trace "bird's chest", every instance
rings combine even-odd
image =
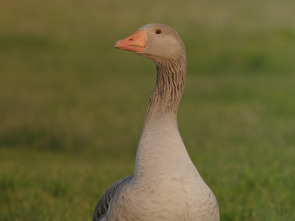
[[[148,221],[153,220],[158,221],[167,220],[171,221],[188,220],[194,220],[192,211],[195,205],[193,194],[195,195],[194,191],[196,188],[193,183],[187,182],[181,177],[173,177],[168,180],[162,180],[162,182],[155,182],[151,185],[133,186],[127,187],[124,191],[129,192],[123,197],[118,196],[119,200],[113,211],[113,217],[110,213],[110,221],[116,220],[117,221]],[[115,214],[128,214],[128,217],[121,216],[116,218]]]

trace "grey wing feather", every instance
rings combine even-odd
[[[111,201],[116,192],[120,190],[123,186],[131,180],[133,176],[128,176],[118,181],[110,186],[103,194],[99,200],[96,206],[93,216],[93,221],[102,221],[106,220],[105,217],[109,207]]]

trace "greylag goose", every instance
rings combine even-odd
[[[134,174],[118,181],[109,187],[100,198],[96,206],[93,217],[93,221],[214,221],[219,221],[219,211],[217,201],[213,193],[203,180],[190,158],[178,130],[177,117],[178,106],[182,96],[186,72],[186,61],[185,46],[176,31],[167,25],[159,24],[147,24],[130,36],[115,43],[114,47],[136,53],[150,59],[156,64],[157,72],[156,88],[151,96],[137,150]]]

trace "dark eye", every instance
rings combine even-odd
[[[161,34],[162,31],[159,29],[158,29],[154,32],[157,34]]]

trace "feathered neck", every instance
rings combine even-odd
[[[145,120],[147,120],[152,117],[168,116],[176,120],[178,108],[183,92],[185,80],[186,70],[186,62],[185,55],[181,55],[171,59],[163,59],[156,62],[157,66],[157,75],[156,88],[151,96]]]
[[[162,174],[174,169],[174,167],[170,165],[178,157],[182,163],[184,161],[191,162],[181,138],[178,130],[177,117],[178,108],[183,92],[186,70],[186,65],[185,56],[179,56],[172,59],[161,60],[161,62],[156,62],[157,66],[157,78],[156,87],[150,98],[150,101],[146,115],[138,147],[134,174],[137,181],[142,180],[146,182],[146,176],[150,179],[155,178],[155,173]],[[182,164],[178,167],[183,167]]]

